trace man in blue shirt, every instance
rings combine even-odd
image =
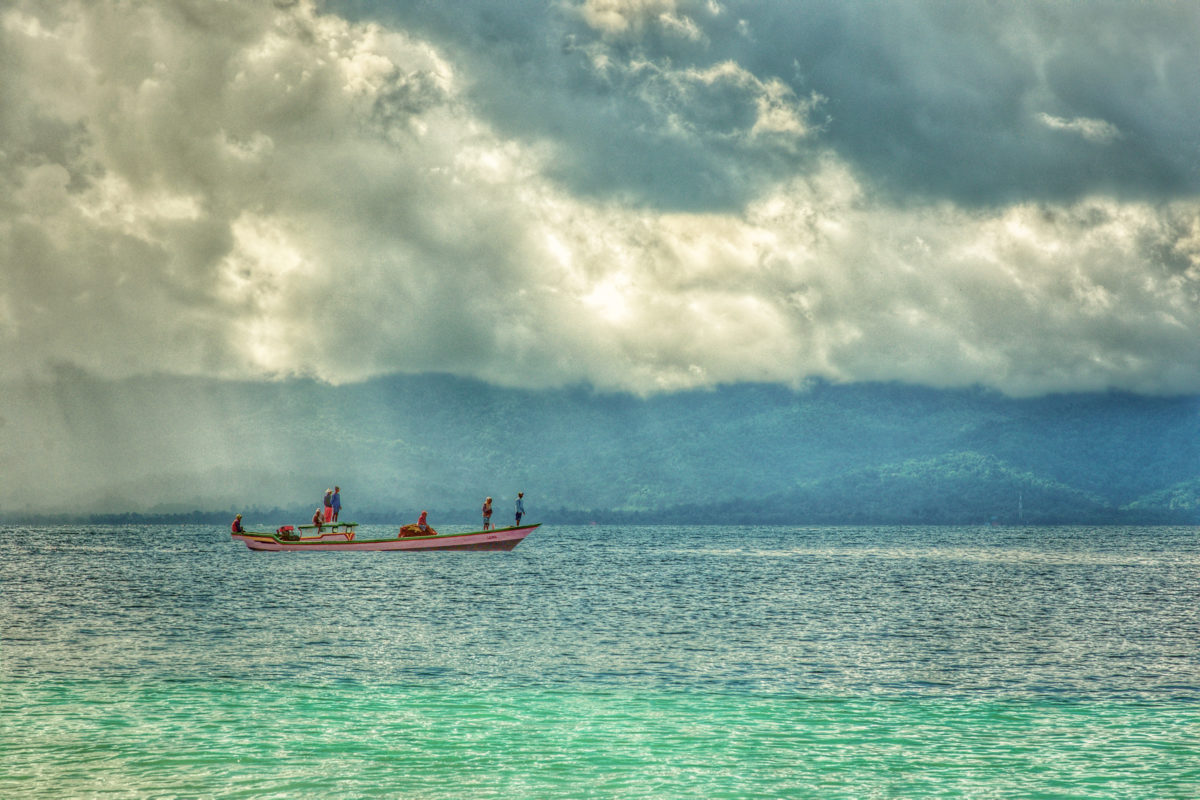
[[[516,526],[519,526],[525,511],[523,504],[523,492],[519,492],[515,504],[515,514]]]
[[[341,507],[340,494],[340,486],[334,486],[334,492],[331,499],[332,509],[332,521],[337,522]]]

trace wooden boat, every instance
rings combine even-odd
[[[356,522],[300,526],[301,531],[308,530],[314,535],[297,534],[292,526],[285,526],[274,532],[245,531],[231,534],[233,539],[243,541],[250,550],[281,551],[418,551],[441,550],[511,550],[541,524],[448,534],[411,535],[412,526],[403,526],[395,538],[381,539],[358,539],[355,534]]]

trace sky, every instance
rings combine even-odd
[[[900,381],[937,387],[982,386],[1016,396],[1113,389],[1148,394],[1200,393],[1200,4],[1173,2],[735,2],[731,0],[457,0],[453,3],[175,0],[4,0],[0,17],[0,368],[10,383],[76,373],[116,379],[159,374],[245,380],[305,377],[340,385],[390,373],[445,372],[514,387],[588,386],[643,395],[739,382]]]

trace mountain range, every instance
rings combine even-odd
[[[250,383],[161,376],[117,381],[70,373],[10,395],[0,426],[7,463],[22,465],[22,484],[0,490],[0,510],[9,518],[62,514],[183,519],[222,516],[237,509],[273,522],[308,518],[328,487],[341,485],[347,517],[363,522],[407,520],[427,508],[435,521],[472,522],[485,495],[495,496],[499,519],[505,518],[517,491],[524,491],[531,518],[545,521],[718,522],[806,524],[1001,523],[1195,523],[1200,521],[1200,398],[1103,393],[1014,398],[981,389],[942,390],[907,385],[810,383],[801,389],[745,384],[640,398],[579,387],[551,390],[503,388],[445,375],[395,375],[340,387],[301,379]]]

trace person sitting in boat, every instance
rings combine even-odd
[[[312,520],[312,523],[316,526],[318,533],[320,532],[322,525],[323,520],[321,508],[318,508],[314,513]]]
[[[409,523],[402,526],[399,530],[397,536],[399,538],[415,536],[436,536],[438,532],[427,524],[427,511],[422,511],[420,515],[417,523]]]
[[[243,533],[244,529],[242,523],[242,514],[237,514],[231,525],[231,529],[232,533]]]

